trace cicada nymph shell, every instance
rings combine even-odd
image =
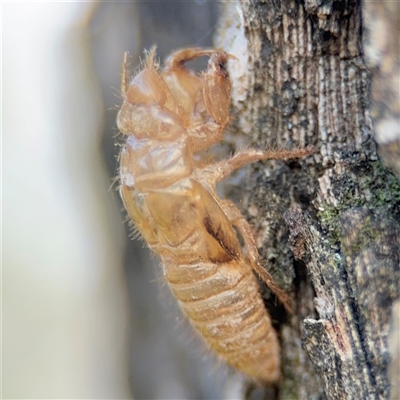
[[[178,51],[170,56],[162,70],[156,65],[154,47],[147,55],[143,68],[130,82],[126,83],[126,70],[124,62],[122,85],[123,103],[117,118],[118,127],[127,139],[120,156],[120,191],[126,210],[149,247],[160,256],[166,279],[184,313],[212,350],[233,367],[258,381],[275,382],[280,379],[280,350],[277,335],[271,324],[271,319],[264,305],[254,271],[267,283],[286,307],[290,308],[289,298],[274,283],[272,279],[259,263],[255,242],[250,226],[233,203],[219,198],[215,191],[216,183],[247,163],[274,158],[283,159],[302,157],[311,153],[310,149],[267,151],[248,149],[239,151],[231,158],[210,164],[195,162],[195,155],[221,141],[224,129],[229,120],[231,83],[226,68],[228,56],[224,51],[189,48]],[[209,57],[207,71],[198,75],[184,67],[186,61],[203,56]],[[246,247],[246,258],[242,250],[234,226],[240,232]]]

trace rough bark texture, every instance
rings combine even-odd
[[[281,309],[275,312],[282,343],[283,377],[277,397],[284,399],[388,399],[390,395],[388,336],[393,302],[399,297],[400,265],[400,191],[397,179],[382,166],[377,154],[369,108],[370,74],[364,63],[361,46],[363,30],[360,4],[356,1],[269,1],[223,2],[224,17],[216,45],[238,57],[229,65],[233,86],[234,121],[232,131],[244,132],[256,146],[302,147],[309,144],[315,146],[315,154],[307,159],[287,163],[277,162],[254,166],[251,175],[234,195],[241,200],[241,207],[256,232],[260,252],[278,283],[292,294],[296,307],[294,314],[283,319]]]

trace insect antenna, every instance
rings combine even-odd
[[[157,47],[158,46],[154,45],[147,51],[145,51],[145,60],[142,64],[144,68],[155,69],[157,70],[159,67],[159,62],[156,58],[156,51]]]
[[[125,52],[124,55],[122,65],[121,87],[121,94],[123,98],[124,99],[125,99],[128,85],[127,82],[128,77],[127,70],[127,64],[128,52]]]

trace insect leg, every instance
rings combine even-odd
[[[240,168],[247,164],[261,160],[276,159],[281,159],[283,160],[304,157],[313,153],[314,149],[310,147],[305,148],[290,150],[285,149],[281,150],[270,150],[244,149],[237,152],[234,156],[229,159],[218,162],[205,167],[208,177],[208,182],[213,186],[220,181],[229,175],[235,170]]]
[[[165,64],[167,68],[172,68],[180,66],[186,62],[202,56],[209,56],[216,52],[214,49],[190,48],[186,48],[177,51],[170,55],[166,61]]]
[[[247,253],[247,256],[253,269],[278,298],[288,312],[292,313],[292,307],[290,298],[285,292],[278,287],[272,277],[262,266],[259,261],[259,256],[253,232],[249,224],[235,204],[229,200],[225,199],[218,202],[230,221],[239,231],[243,239]]]

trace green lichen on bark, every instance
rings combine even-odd
[[[307,262],[317,296],[316,302],[320,319],[309,318],[305,320],[303,342],[315,366],[324,378],[326,391],[332,399],[341,392],[340,388],[333,390],[331,384],[339,379],[326,368],[327,362],[320,366],[318,344],[322,337],[312,328],[320,322],[322,331],[327,332],[333,347],[323,354],[332,353],[339,362],[344,386],[348,387],[348,376],[359,377],[358,385],[351,386],[355,393],[374,393],[374,398],[387,399],[390,392],[388,377],[389,358],[387,341],[391,312],[391,305],[400,295],[400,187],[395,177],[377,161],[361,161],[343,163],[346,167],[343,174],[333,174],[323,181],[325,196],[320,196],[315,203],[318,209],[319,227],[313,226],[313,222],[298,211],[292,213],[289,226],[295,257]],[[359,369],[362,365],[367,366],[365,378]],[[346,338],[348,345],[343,347],[343,338]]]
[[[400,219],[400,186],[395,176],[387,169],[379,161],[360,161],[350,166],[344,175],[336,175],[330,178],[332,195],[335,201],[323,202],[319,203],[317,216],[321,224],[322,229],[331,236],[333,242],[340,240],[340,235],[338,231],[341,217],[347,210],[359,207],[366,207],[370,209],[387,208],[387,217],[396,219]],[[375,234],[369,230],[366,224],[364,234],[366,240],[373,239]],[[364,241],[360,239],[360,244]]]

